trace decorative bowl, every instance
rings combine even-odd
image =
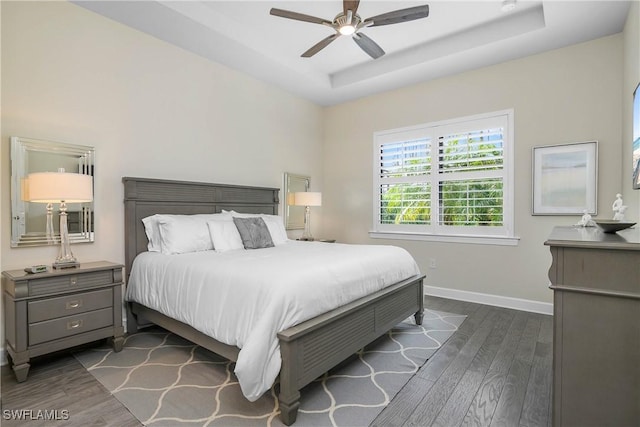
[[[622,222],[615,220],[604,220],[594,219],[595,223],[601,228],[604,233],[612,233],[629,228],[636,224],[635,222]]]

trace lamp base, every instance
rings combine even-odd
[[[310,207],[306,205],[305,209],[304,226],[304,231],[300,239],[298,240],[309,241],[313,241],[314,239],[311,233],[310,218]]]
[[[67,261],[65,262],[55,262],[51,265],[54,269],[58,269],[75,268],[80,266],[80,263],[76,261]]]
[[[52,266],[55,269],[62,269],[79,267],[80,265],[71,251],[67,223],[67,205],[63,200],[60,205],[60,238],[61,242],[59,254]]]

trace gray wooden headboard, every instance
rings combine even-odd
[[[277,215],[279,203],[279,188],[272,188],[180,181],[142,178],[124,177],[125,231],[125,254],[126,276],[128,278],[134,258],[140,253],[146,251],[148,242],[142,219],[153,214],[185,214],[218,213],[223,210],[232,210],[245,213],[260,213]]]

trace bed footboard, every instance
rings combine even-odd
[[[425,275],[410,278],[325,314],[309,320],[279,333],[282,361],[279,398],[282,422],[287,426],[295,422],[299,405],[300,390],[315,379],[391,329],[395,325],[413,314],[417,324],[421,324],[424,306],[423,297],[423,280]]]
[[[281,349],[282,365],[280,373],[280,382],[279,401],[282,421],[286,426],[295,423],[299,406],[300,390],[305,386],[389,330],[397,324],[413,314],[417,325],[422,323],[424,304],[423,275],[412,277],[389,287],[288,329],[278,334]],[[158,325],[207,349],[234,361],[237,359],[239,349],[219,342],[174,319],[136,303],[130,303],[128,313],[132,326],[138,322]]]

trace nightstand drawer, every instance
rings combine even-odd
[[[94,311],[72,316],[68,316],[52,320],[50,320],[29,325],[29,345],[34,345],[53,340],[74,335],[93,330],[113,325],[113,310],[111,307]]]
[[[29,280],[29,295],[34,296],[52,294],[109,284],[114,283],[113,270],[104,270],[106,271],[84,272],[81,274],[72,274],[56,276],[52,276]]]
[[[111,307],[113,304],[113,290],[111,288],[101,290],[67,295],[61,297],[32,301],[28,301],[28,320],[30,324],[47,320],[86,312]]]

